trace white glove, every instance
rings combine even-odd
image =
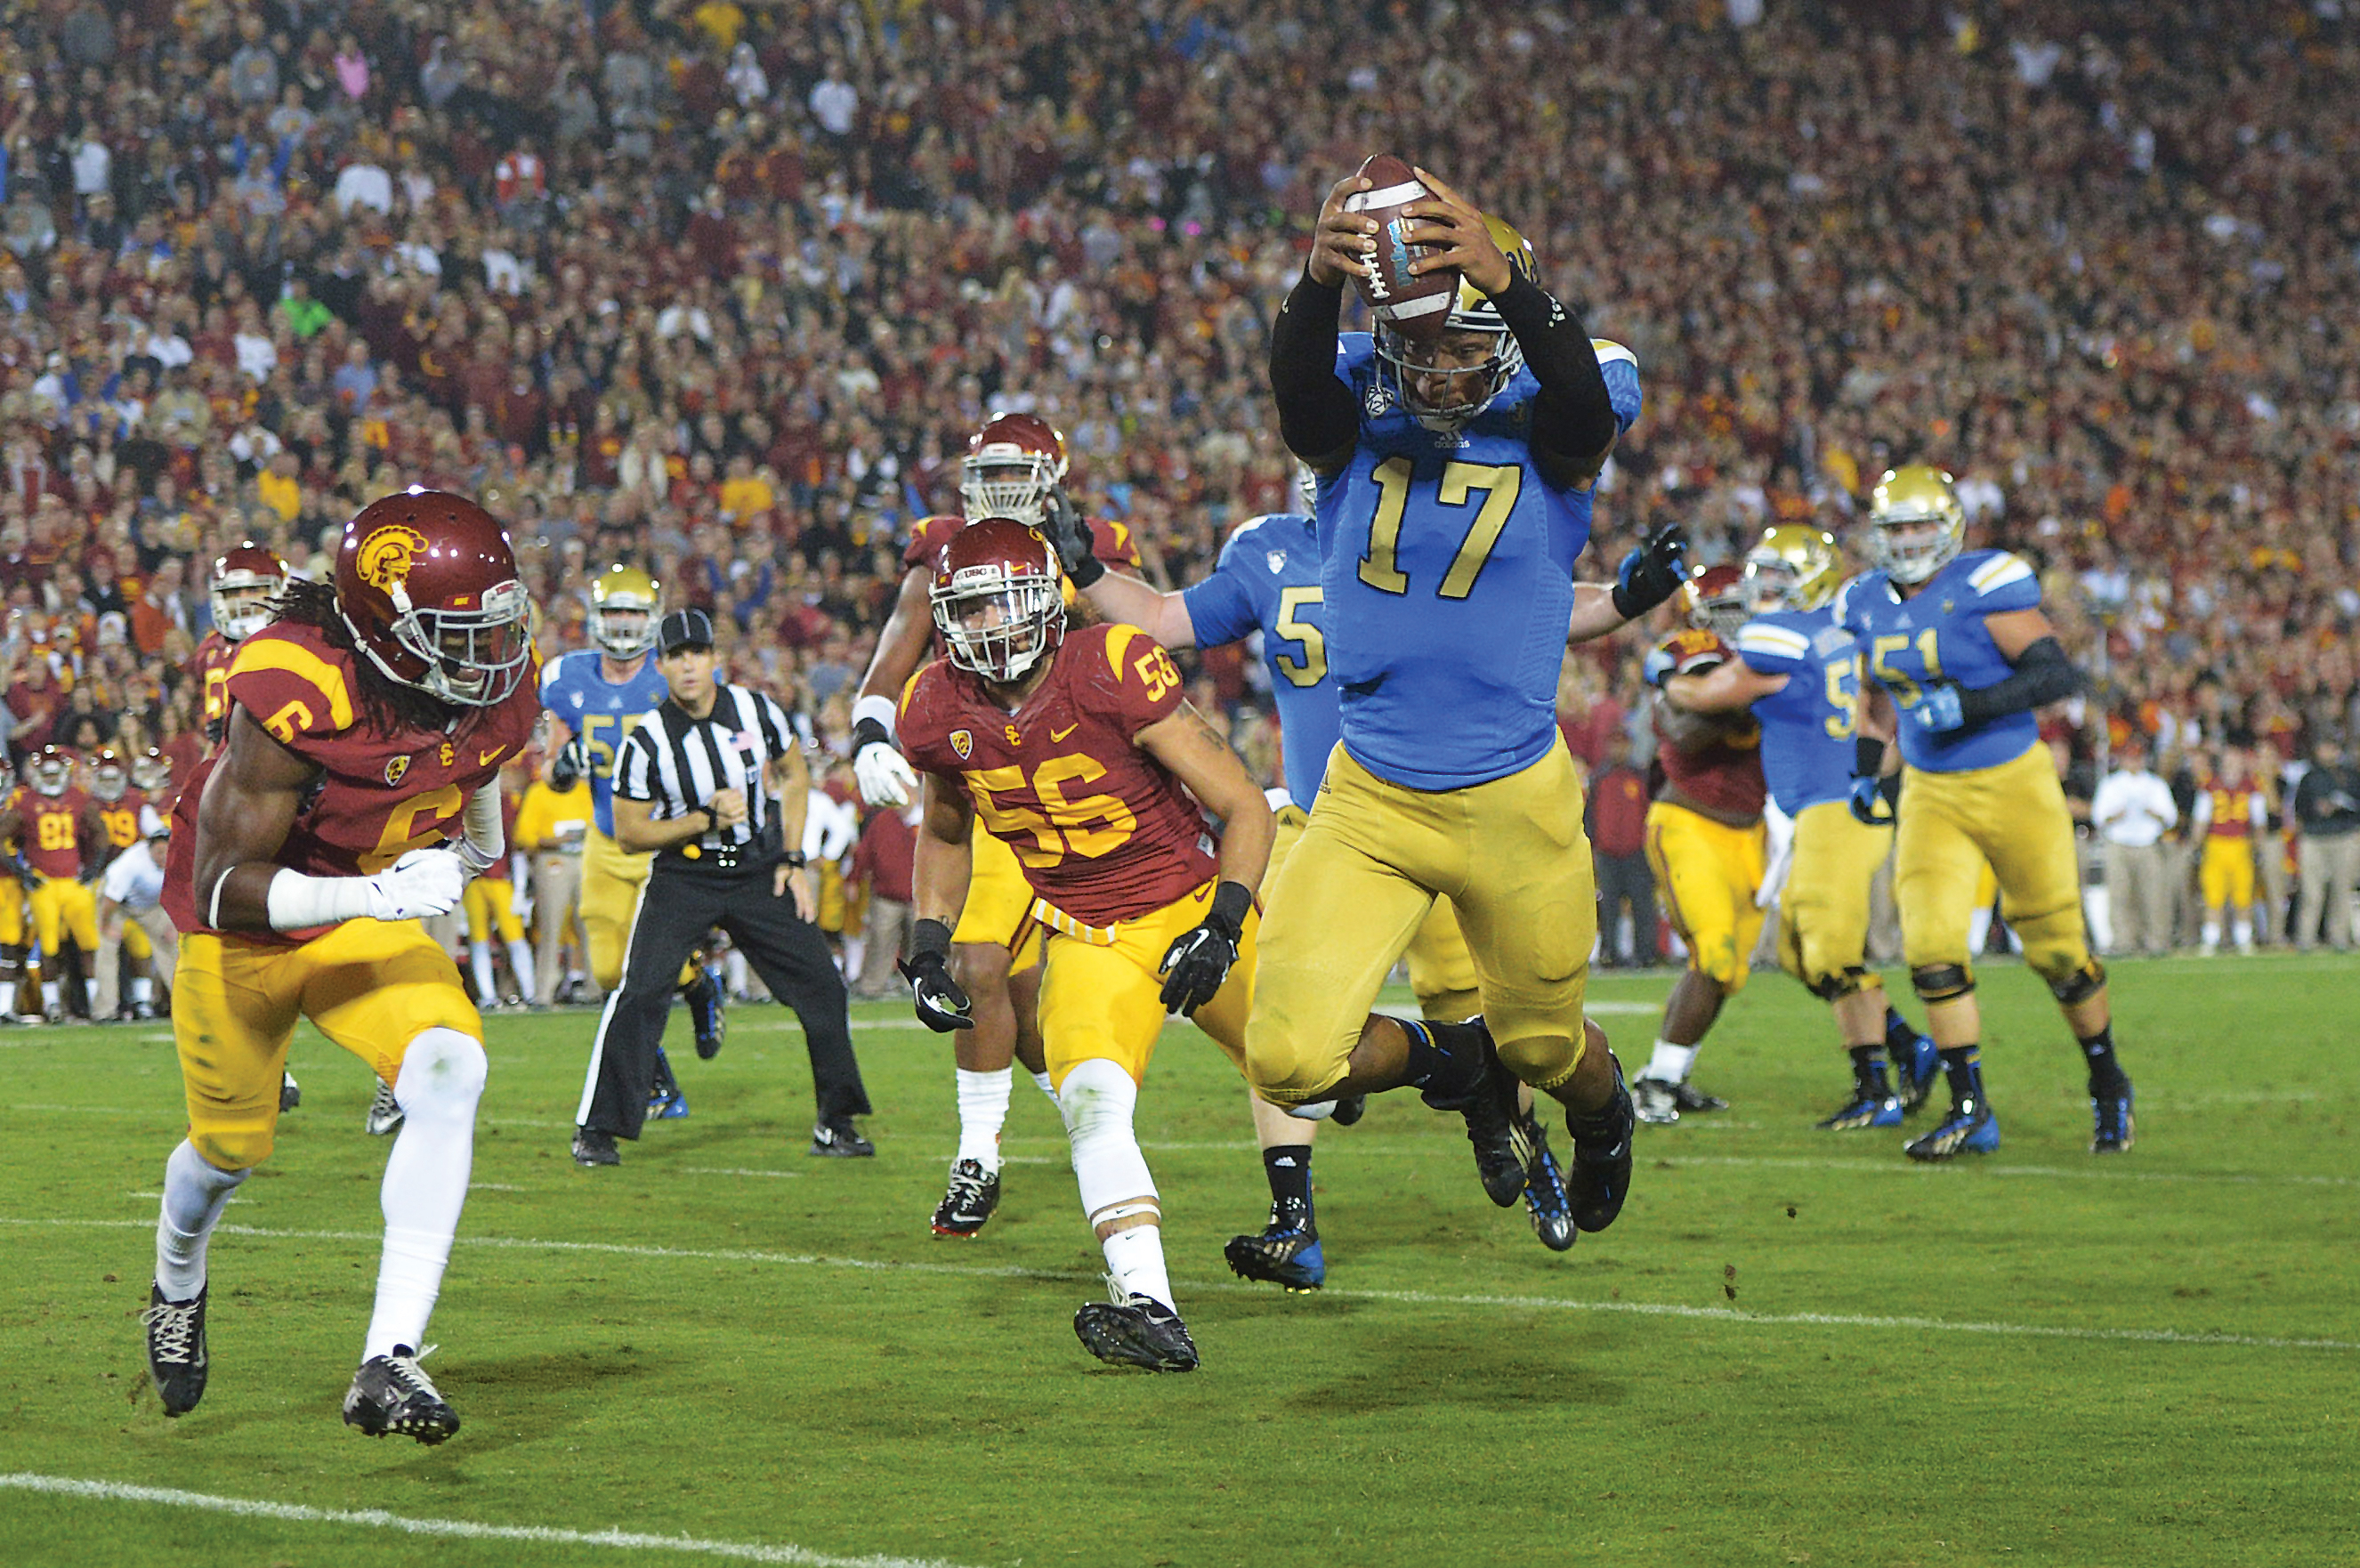
[[[417,849],[403,855],[391,868],[365,879],[367,889],[370,917],[384,921],[399,921],[446,914],[461,903],[469,873],[460,856],[446,848]]]
[[[856,780],[864,802],[871,806],[902,806],[908,803],[918,782],[916,772],[891,743],[873,740],[858,749],[854,759]]]

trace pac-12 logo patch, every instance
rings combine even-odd
[[[1287,557],[1284,550],[1270,550],[1266,555],[1268,569],[1273,575],[1276,575],[1284,570]]]
[[[405,583],[414,556],[429,548],[429,540],[422,533],[402,525],[387,525],[375,529],[363,539],[356,552],[356,570],[364,582],[386,593]]]
[[[973,737],[969,731],[962,728],[952,731],[948,737],[952,748],[958,758],[963,761],[968,759],[973,748]]]
[[[410,758],[408,754],[396,756],[388,760],[384,771],[384,781],[389,787],[398,786],[407,772]]]

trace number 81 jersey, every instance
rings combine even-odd
[[[963,789],[988,832],[1011,845],[1032,889],[1053,909],[1095,929],[1163,909],[1205,883],[1218,869],[1214,842],[1199,811],[1176,778],[1134,742],[1139,732],[1175,712],[1182,702],[1180,676],[1163,647],[1134,626],[1107,623],[1066,634],[1046,679],[1013,714],[998,706],[976,677],[939,659],[921,670],[905,691],[897,725],[899,742],[912,764]]]
[[[1535,763],[1556,740],[1556,690],[1574,599],[1573,566],[1590,539],[1593,491],[1547,485],[1533,460],[1529,426],[1539,383],[1523,367],[1479,414],[1450,427],[1433,426],[1403,408],[1366,332],[1341,336],[1336,371],[1361,406],[1358,442],[1348,466],[1318,485],[1317,510],[1330,664],[1339,687],[1342,737],[1349,754],[1379,777],[1418,790],[1453,790],[1504,778]],[[1635,357],[1622,345],[1592,340],[1619,428],[1627,430],[1642,408]]]

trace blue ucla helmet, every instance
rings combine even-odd
[[[1448,425],[1460,423],[1484,411],[1524,366],[1523,350],[1490,297],[1462,276],[1441,333],[1432,342],[1407,339],[1389,323],[1379,320],[1372,333],[1382,375],[1394,401],[1423,420]],[[1482,219],[1491,237],[1507,258],[1513,274],[1530,279],[1535,276],[1535,252],[1519,232],[1501,219],[1488,214]],[[1448,372],[1475,379],[1476,395],[1446,404],[1429,405],[1413,394],[1415,378]],[[1440,363],[1436,358],[1437,343],[1456,334],[1472,332],[1490,336],[1492,347],[1485,359],[1464,366]]]

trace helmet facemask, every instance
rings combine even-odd
[[[357,627],[351,627],[357,642],[387,675],[453,705],[488,707],[506,700],[518,687],[530,659],[528,596],[522,584],[512,578],[484,593],[480,609],[417,608],[402,583],[393,583],[387,590],[396,613],[388,630],[400,648],[423,664],[422,673],[410,677],[391,668]]]
[[[611,602],[594,605],[590,618],[592,638],[604,652],[617,659],[635,658],[650,650],[654,646],[657,617],[651,608],[637,604]]]
[[[970,519],[1004,516],[1033,528],[1044,524],[1047,495],[1061,479],[1058,464],[1048,453],[1003,448],[968,456],[962,460],[960,492],[964,515]]]
[[[1755,615],[1800,606],[1795,603],[1799,578],[1791,564],[1773,551],[1758,550],[1750,554],[1745,561],[1743,583],[1744,596],[1749,613]]]
[[[996,683],[1010,684],[1022,681],[1063,638],[1064,611],[1060,583],[1054,575],[998,561],[989,561],[960,568],[933,587],[930,596],[934,620],[954,665]]]
[[[1524,366],[1523,350],[1487,299],[1481,300],[1489,324],[1474,320],[1476,312],[1453,310],[1445,333],[1432,344],[1408,340],[1386,323],[1379,322],[1373,336],[1379,365],[1379,379],[1395,402],[1423,421],[1438,428],[1455,427],[1482,413]],[[1439,400],[1429,401],[1417,391],[1421,382],[1438,383],[1448,390]],[[1487,350],[1468,340],[1475,333],[1491,340]]]
[[[1912,465],[1887,473],[1872,492],[1870,551],[1874,563],[1895,582],[1912,586],[1926,582],[1956,558],[1964,543],[1965,515],[1949,475],[1927,465]]]

